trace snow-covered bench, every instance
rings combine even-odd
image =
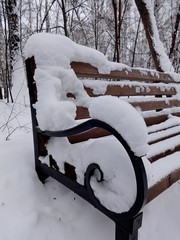
[[[116,225],[116,239],[138,239],[138,229],[141,225],[142,213],[139,213],[144,204],[149,202],[169,187],[180,178],[180,122],[180,104],[178,92],[179,87],[177,82],[180,80],[177,74],[165,74],[143,69],[132,69],[126,65],[110,62],[98,51],[76,44],[66,37],[48,34],[38,34],[31,37],[27,42],[25,50],[26,58],[26,66],[30,99],[32,116],[35,154],[35,167],[41,181],[45,181],[47,177],[51,176],[78,194],[114,221]]]

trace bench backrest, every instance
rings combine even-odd
[[[126,70],[118,71],[114,71],[109,74],[100,74],[97,69],[89,64],[83,63],[76,63],[74,62],[70,64],[77,76],[81,78],[85,88],[86,92],[92,97],[103,95],[111,95],[121,97],[131,103],[135,107],[139,107],[144,113],[144,118],[146,122],[147,126],[160,122],[166,119],[168,114],[171,114],[179,116],[180,112],[178,108],[176,108],[180,106],[180,102],[176,95],[177,93],[177,88],[178,84],[174,81],[172,77],[167,74],[154,71],[144,70],[146,69],[138,70],[133,69],[130,73]],[[78,114],[77,119],[88,117],[88,112],[84,109],[80,108]],[[166,108],[166,112],[162,113],[152,113],[153,110],[159,111]],[[105,85],[106,90],[101,93],[100,92],[102,88],[101,85]],[[97,93],[99,84],[99,93]]]

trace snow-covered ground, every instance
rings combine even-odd
[[[5,142],[1,142],[0,147],[0,159],[1,163],[0,172],[1,177],[0,186],[0,239],[7,240],[74,240],[93,240],[102,240],[106,239],[110,240],[114,240],[114,223],[95,209],[89,204],[54,180],[49,179],[45,185],[41,184],[34,170],[32,133],[25,133],[18,136],[12,136],[11,140]],[[139,240],[179,240],[180,234],[180,210],[179,206],[180,198],[180,186],[177,182],[172,187],[151,203],[144,208],[144,214],[143,225],[139,231]]]
[[[111,240],[115,240],[115,234],[114,223],[101,213],[89,204],[54,180],[50,179],[43,185],[38,179],[34,167],[33,145],[31,127],[31,121],[26,82],[23,67],[19,63],[14,74],[14,83],[13,92],[15,104],[7,104],[3,101],[0,102],[0,172],[1,179],[0,184],[0,240],[79,240],[83,239],[90,240],[102,240],[106,239]],[[139,229],[139,240],[180,240],[180,210],[179,206],[180,198],[180,184],[178,182],[169,189],[154,200],[144,208],[143,226]],[[175,156],[179,159],[179,153]]]

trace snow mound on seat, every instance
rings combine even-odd
[[[134,152],[136,156],[142,156],[147,154],[148,148],[148,137],[147,128],[144,120],[137,110],[128,103],[119,99],[120,98],[109,96],[103,96],[94,99],[91,101],[89,109],[90,115],[92,118],[97,119],[103,121],[107,123],[115,129],[124,139],[128,144],[133,152]]]

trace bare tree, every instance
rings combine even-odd
[[[115,41],[114,56],[113,60],[119,62],[120,58],[120,37],[121,21],[121,0],[117,1],[116,0],[112,0],[113,11],[114,15],[114,21],[115,37]]]
[[[132,56],[132,60],[131,67],[135,66],[134,65],[135,59],[136,49],[137,43],[139,32],[140,25],[141,21],[139,17],[138,24],[136,34],[135,39],[133,51]]]
[[[159,35],[155,19],[154,12],[154,7],[151,1],[143,0],[135,0],[136,5],[140,14],[146,35],[149,45],[150,50],[154,61],[155,66],[158,71],[173,71],[173,67],[166,53],[162,43],[159,38]]]
[[[2,23],[2,16],[1,5],[0,7],[0,37],[1,35],[0,40],[0,99],[3,99],[3,96],[2,91],[3,85],[5,81],[5,60],[4,45],[5,47],[4,39],[4,35]]]
[[[122,0],[115,1],[117,0],[112,0],[112,4],[114,17],[114,23],[115,41],[114,54],[113,61],[115,61],[119,62],[120,60],[120,47],[121,33],[121,29],[124,18],[126,12],[128,1],[129,0],[120,1]]]
[[[16,59],[17,54],[19,50],[19,41],[20,41],[19,37],[18,20],[18,16],[16,6],[16,0],[5,0],[6,17],[5,18],[6,32],[5,30],[6,38],[6,71],[8,76],[6,79],[7,86],[10,96],[12,102],[13,102],[13,98],[11,93],[12,83],[12,76],[13,66]],[[7,99],[9,102],[8,94],[7,92]]]
[[[50,26],[49,13],[52,7],[56,0],[53,0],[50,5],[48,2],[48,0],[46,0],[45,3],[45,12],[43,20],[41,21],[41,25],[39,31],[42,31],[43,29],[43,24],[46,23],[46,29],[45,27],[46,32],[50,32]],[[40,10],[41,12],[41,9]]]
[[[178,10],[176,17],[174,29],[172,36],[171,47],[170,46],[169,58],[171,59],[173,57],[173,53],[175,48],[176,43],[176,39],[180,24],[180,4]]]
[[[64,0],[57,0],[58,3],[60,8],[61,8],[63,19],[63,24],[64,34],[65,36],[69,36],[68,27],[68,18],[67,13],[68,13],[66,9],[66,1]]]
[[[180,38],[179,41],[178,40],[177,45],[174,57],[173,61],[175,70],[177,73],[180,73]]]
[[[16,6],[16,0],[7,0],[5,1],[6,7],[6,11],[8,23],[9,36],[8,41],[9,39],[9,45],[10,63],[11,69],[13,69],[13,63],[16,59],[16,56],[19,49],[19,35],[18,20],[18,16]]]
[[[4,99],[7,99],[7,102],[9,102],[9,97],[11,78],[11,73],[9,57],[8,32],[8,27],[6,11],[5,7],[5,3],[3,0],[1,3],[2,15],[2,19],[1,19],[3,22],[4,28],[2,29],[1,42],[5,44],[4,45],[2,49],[1,55],[2,63],[1,67],[2,79],[2,86],[4,90]]]
[[[50,32],[50,18],[48,8],[48,4],[49,6],[48,0],[45,0],[45,15],[47,12],[46,19],[46,32]]]

